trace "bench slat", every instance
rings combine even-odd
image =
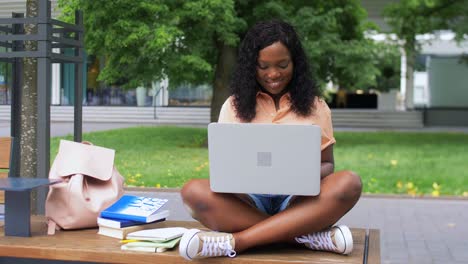
[[[368,242],[369,242],[368,247],[368,256],[367,263],[378,264],[382,263],[381,262],[380,249],[380,234],[379,230],[374,229],[370,229],[369,231],[369,235]]]
[[[7,172],[9,168],[10,156],[11,142],[11,138],[9,137],[0,137],[0,178],[5,178],[8,176]],[[0,204],[4,204],[4,191],[0,191]]]
[[[0,169],[8,169],[9,167],[10,153],[11,139],[8,137],[1,137],[0,140]]]
[[[3,257],[38,258],[54,260],[62,260],[85,261],[108,263],[189,263],[179,256],[177,248],[163,253],[152,253],[121,251],[119,240],[97,234],[97,229],[91,229],[75,231],[62,231],[53,236],[46,236],[46,225],[44,217],[33,217],[32,226],[32,237],[3,237],[3,228],[0,228],[0,251]],[[270,246],[244,252],[233,258],[213,258],[205,261],[209,263],[240,263],[244,264],[267,263],[319,263],[323,264],[334,263],[363,263],[365,233],[365,229],[352,229],[354,241],[354,250],[348,257],[332,253],[322,252],[315,252],[310,250],[283,245]],[[160,227],[182,226],[189,228],[203,228],[198,222],[176,221],[166,221],[160,223]]]
[[[0,191],[0,204],[4,204],[5,199],[4,198],[5,196],[4,191]],[[0,172],[0,178],[7,178],[8,176],[9,175],[5,172]]]

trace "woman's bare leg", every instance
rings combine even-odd
[[[192,216],[204,225],[212,230],[233,233],[244,230],[270,217],[252,206],[247,201],[248,198],[231,194],[215,193],[211,191],[208,179],[193,179],[184,185],[181,191],[181,195],[184,203],[191,211]]]
[[[195,216],[202,224],[214,230],[233,233],[236,242],[235,250],[240,252],[252,247],[278,242],[291,241],[298,236],[320,231],[332,225],[354,206],[361,194],[361,182],[359,176],[349,171],[340,171],[332,174],[322,179],[320,195],[313,197],[299,196],[294,199],[289,207],[284,211],[272,216],[265,215],[233,195],[225,194],[217,194],[210,191],[208,180],[191,180],[181,191],[184,202],[194,211]]]
[[[293,200],[290,206],[285,210],[264,220],[249,228],[234,234],[236,242],[236,251],[242,251],[250,247],[283,241],[290,241],[298,236],[320,231],[334,224],[355,205],[359,198],[361,193],[361,182],[359,176],[352,172],[348,171],[341,171],[330,175],[322,179],[320,195],[315,197],[300,196]]]

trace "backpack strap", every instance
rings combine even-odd
[[[56,222],[51,219],[48,219],[48,229],[47,234],[50,235],[54,235],[56,231],[56,230],[60,230],[60,228],[56,223]]]

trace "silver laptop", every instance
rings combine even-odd
[[[320,191],[321,137],[321,130],[319,126],[311,125],[254,124],[211,123],[208,127],[208,139],[211,189],[215,192],[228,193],[279,194],[298,195],[318,195]]]

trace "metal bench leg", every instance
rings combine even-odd
[[[31,235],[30,224],[31,215],[30,208],[31,208],[30,201],[30,190],[23,191],[5,191],[5,226],[4,230],[6,236],[13,236],[28,237]]]

